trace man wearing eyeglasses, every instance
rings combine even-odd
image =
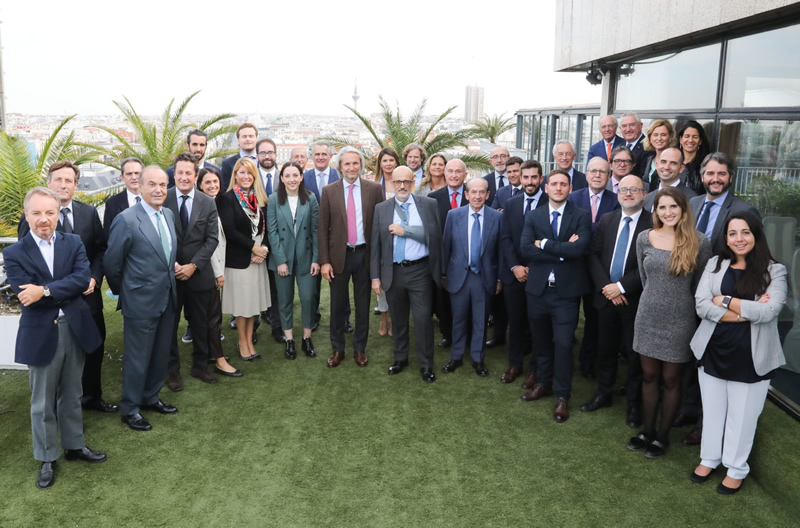
[[[635,163],[633,153],[624,145],[613,150],[611,154],[611,160],[610,164],[611,170],[611,177],[606,185],[606,189],[616,194],[618,193],[619,182],[626,176],[632,173]]]
[[[487,207],[491,207],[497,194],[497,191],[509,184],[507,173],[506,164],[510,156],[508,149],[504,147],[496,147],[490,151],[490,161],[496,170],[484,176],[484,178],[488,183],[488,196],[486,202]]]
[[[394,362],[388,369],[389,376],[399,374],[409,363],[409,310],[413,316],[417,356],[423,381],[431,384],[436,379],[433,370],[433,339],[432,306],[434,292],[431,287],[431,278],[437,285],[441,276],[440,263],[442,230],[439,224],[436,200],[426,197],[414,196],[411,191],[414,184],[414,174],[407,166],[400,166],[393,171],[392,184],[395,192],[394,199],[387,200],[376,205],[373,219],[370,267],[373,291],[378,295],[386,295],[393,324]]]

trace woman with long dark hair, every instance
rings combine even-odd
[[[704,418],[700,453],[701,461],[691,475],[692,482],[703,483],[720,464],[728,468],[727,475],[717,488],[718,493],[729,495],[738,491],[749,472],[747,461],[751,450],[759,416],[763,409],[770,382],[776,369],[785,363],[777,326],[779,315],[786,301],[787,289],[787,269],[771,256],[760,220],[748,212],[731,214],[725,225],[726,246],[719,255],[708,262],[696,293],[696,310],[702,321],[690,345],[697,359]]]
[[[709,143],[703,127],[697,121],[689,120],[680,127],[677,136],[679,149],[683,152],[685,170],[680,174],[680,179],[691,189],[699,195],[705,194],[705,191],[700,173],[700,165],[705,158],[710,152]]]

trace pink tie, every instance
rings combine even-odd
[[[351,246],[355,246],[357,242],[357,231],[356,208],[354,196],[353,194],[354,184],[349,185],[349,192],[347,204],[347,220],[348,244]]]
[[[592,195],[591,198],[592,202],[591,205],[592,223],[596,223],[597,211],[597,205],[598,195]]]
[[[613,191],[615,194],[619,194],[618,193],[619,182],[616,181],[616,179],[613,183]]]

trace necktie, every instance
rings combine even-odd
[[[168,237],[163,225],[162,220],[163,212],[159,210],[160,211],[156,211],[156,217],[158,229],[158,232],[163,250],[165,255],[166,260],[169,264],[170,256],[170,247]]]
[[[499,178],[498,189],[504,187],[505,185],[504,178],[505,177],[501,174],[498,175]]]
[[[633,144],[631,143],[627,143],[627,147],[630,149],[634,148],[633,147]]]
[[[558,211],[553,211],[552,216],[552,218],[551,227],[554,239],[558,239],[558,218],[560,214]]]
[[[135,203],[138,204],[141,202],[141,198],[140,196],[136,196],[135,199]]]
[[[534,200],[534,198],[526,198],[527,204],[524,211],[524,216],[528,214],[532,209],[532,204]]]
[[[318,189],[321,193],[321,189],[324,187],[325,183],[325,173],[320,172],[322,173],[318,173]]]
[[[188,197],[188,195],[181,195],[182,202],[179,210],[179,214],[183,231],[185,233],[188,227],[189,219],[188,210],[186,205]]]
[[[710,216],[710,211],[715,202],[710,201],[706,201],[704,205],[704,209],[696,228],[700,232],[706,234],[708,228]]]
[[[471,232],[470,255],[470,269],[476,274],[480,273],[481,238],[480,219],[480,213],[473,213],[474,220]]]
[[[611,155],[612,145],[613,144],[609,143],[607,145],[607,157],[606,159],[607,161],[611,159]]]
[[[272,194],[272,175],[271,173],[267,173],[267,179],[265,187],[265,190],[268,197]]]
[[[459,207],[457,200],[458,193],[453,191],[450,205],[451,209],[455,209]]]
[[[354,184],[350,184],[347,205],[347,222],[348,244],[353,247],[357,244],[356,208],[353,190],[354,192]]]
[[[597,201],[600,197],[597,195],[592,195],[591,198],[591,205],[592,223],[595,223],[597,218]]]
[[[512,191],[512,197],[517,195],[519,192],[520,191],[519,188],[514,188]]]
[[[63,231],[66,233],[74,233],[73,227],[69,219],[70,207],[65,207],[61,209],[62,221]]]
[[[623,274],[625,255],[629,239],[631,217],[623,217],[625,223],[618,238],[612,262],[610,273],[610,280],[615,283],[622,279]]]
[[[394,249],[394,263],[402,263],[405,259],[405,251],[406,237],[397,237]],[[404,228],[408,226],[409,214],[409,203],[405,203],[400,205],[405,215],[405,219],[401,219],[401,224]]]

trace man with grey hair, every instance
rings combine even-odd
[[[307,147],[296,147],[291,149],[290,156],[290,161],[299,164],[304,170],[308,162]]]
[[[611,160],[611,152],[616,148],[625,144],[625,140],[616,134],[618,126],[616,118],[612,115],[605,115],[599,121],[599,129],[602,137],[601,140],[591,146],[587,155],[587,164],[594,157],[600,157],[606,161]]]
[[[588,187],[588,183],[585,174],[573,168],[573,162],[577,156],[574,145],[570,140],[558,140],[554,146],[552,152],[557,168],[566,171],[569,175],[573,191]]]
[[[311,157],[315,167],[304,172],[304,181],[306,189],[314,193],[319,201],[321,198],[322,188],[339,180],[339,175],[336,169],[330,166],[331,158],[333,154],[331,146],[327,142],[321,141],[316,141],[311,146]]]
[[[484,177],[488,184],[488,195],[486,203],[491,208],[498,190],[509,184],[507,174],[506,163],[509,159],[510,155],[508,149],[504,147],[496,147],[490,151],[489,159],[495,170],[487,174]]]
[[[644,141],[645,136],[642,132],[643,125],[641,121],[635,113],[626,113],[621,117],[620,124],[620,128],[622,136],[625,141],[625,146],[631,150],[635,164],[632,173],[641,177],[645,171],[644,161],[647,156],[644,146]]]
[[[424,165],[427,158],[427,153],[424,147],[418,143],[411,143],[403,149],[402,155],[405,160],[408,167],[414,173],[415,189],[419,189],[424,175]]]

